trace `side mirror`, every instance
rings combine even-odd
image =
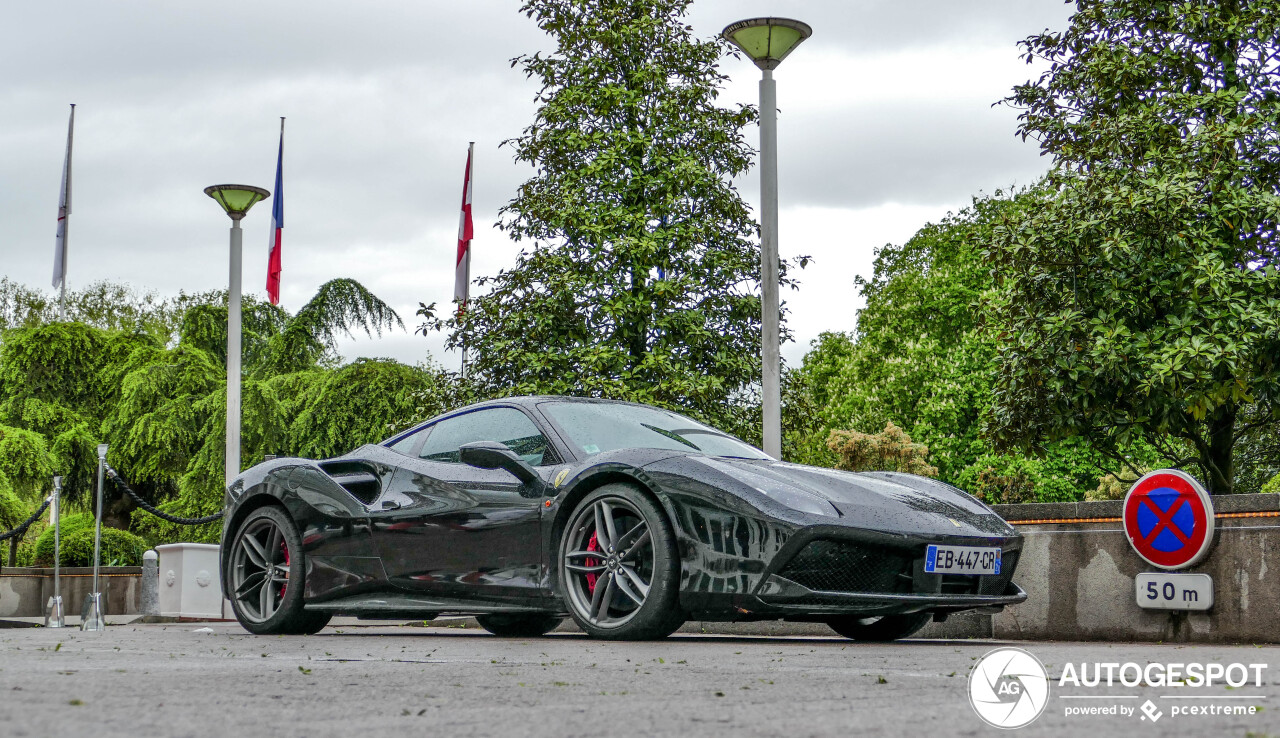
[[[471,466],[484,469],[502,469],[510,473],[531,490],[530,496],[540,496],[544,495],[545,485],[541,478],[532,467],[509,448],[503,444],[491,441],[478,441],[461,445],[459,449],[460,461]]]

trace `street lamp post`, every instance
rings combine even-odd
[[[780,381],[780,327],[777,164],[776,105],[776,90],[772,72],[790,52],[811,35],[812,29],[805,23],[790,19],[769,17],[744,20],[728,25],[722,33],[723,37],[743,51],[764,72],[760,84],[761,252],[763,445],[765,453],[781,459]]]
[[[204,192],[220,204],[232,220],[230,235],[230,267],[228,304],[227,381],[225,484],[229,485],[240,469],[241,371],[241,318],[242,236],[240,221],[254,204],[271,196],[267,190],[247,185],[215,185],[205,188]]]

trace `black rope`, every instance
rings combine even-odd
[[[37,520],[50,505],[50,499],[46,498],[43,503],[31,516],[18,526],[11,530],[4,533],[0,533],[0,542],[15,536],[19,536],[25,533],[28,528]]]
[[[197,525],[212,522],[222,518],[224,513],[222,511],[208,516],[197,518],[184,518],[171,515],[162,511],[150,504],[128,486],[114,469],[104,463],[107,475],[115,484],[121,490],[129,496],[144,510],[164,520],[181,525]]]

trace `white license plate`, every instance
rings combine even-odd
[[[1171,573],[1138,573],[1135,578],[1137,604],[1141,607],[1147,609],[1180,610],[1207,610],[1212,607],[1214,600],[1214,589],[1211,577],[1205,574]]]
[[[927,548],[925,564],[925,571],[929,573],[984,575],[998,575],[1001,571],[1001,548],[953,546],[931,544]]]

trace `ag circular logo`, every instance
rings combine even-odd
[[[1016,648],[1002,648],[988,653],[978,661],[969,676],[969,700],[976,714],[986,723],[996,728],[1013,729],[1022,727],[1036,720],[1047,706],[1049,693],[1049,679],[1043,664],[1029,652]]]
[[[1211,500],[1201,485],[1191,476],[1178,470],[1158,470],[1145,475],[1134,484],[1125,497],[1123,507],[1123,522],[1126,535],[1135,551],[1150,564],[1165,569],[1178,569],[1197,563],[1206,555],[1212,544],[1214,528],[1214,515]]]

